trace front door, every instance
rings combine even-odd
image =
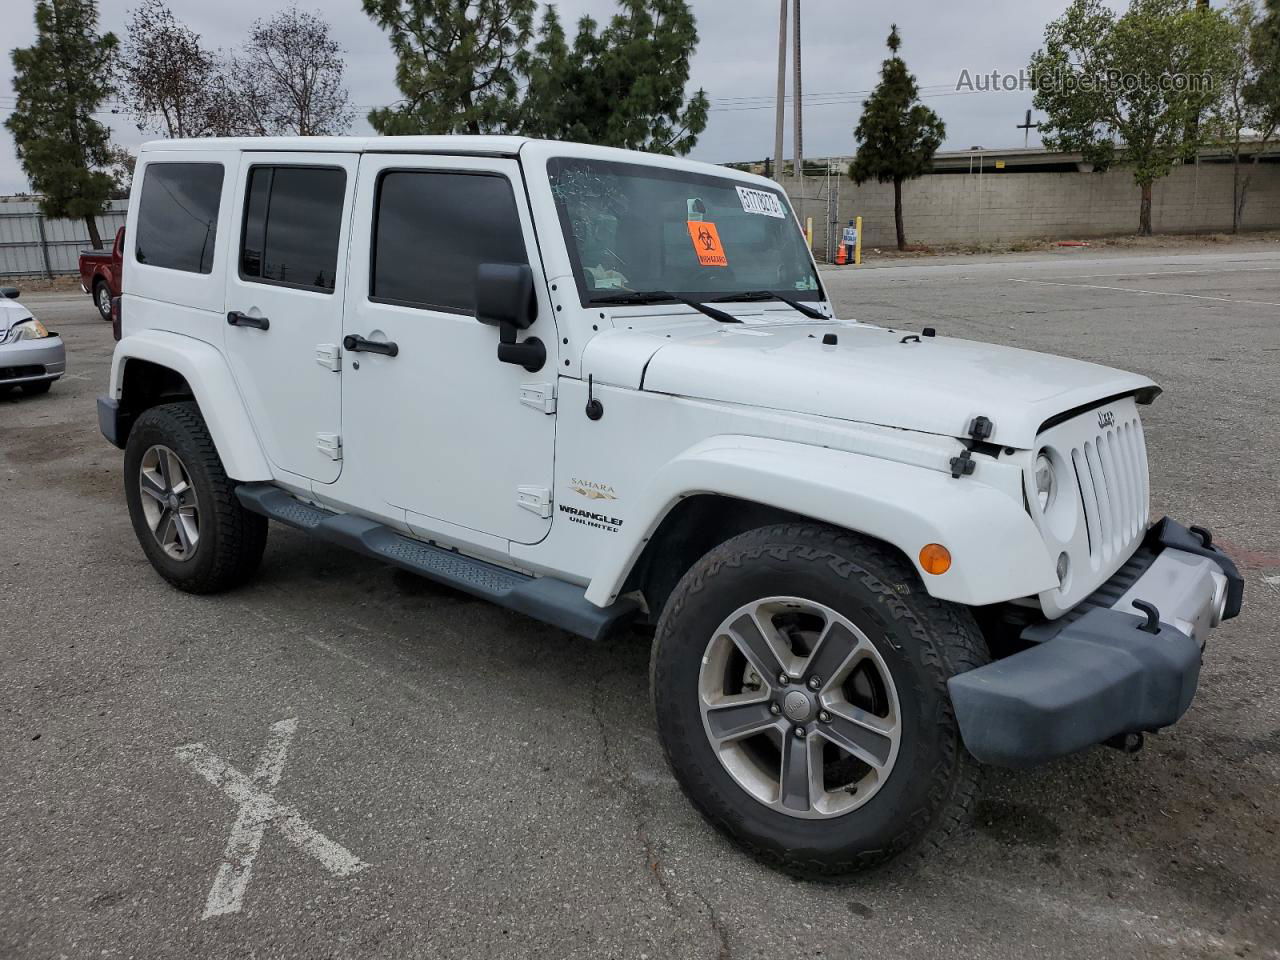
[[[305,487],[307,479],[331,484],[341,471],[339,348],[351,206],[359,154],[260,153],[243,154],[236,196],[236,209],[240,214],[227,282],[225,350],[260,441],[279,478]]]
[[[467,531],[504,541],[535,543],[549,532],[555,416],[522,400],[522,388],[549,395],[556,378],[555,324],[541,272],[518,162],[513,159],[366,154],[361,165],[350,280],[343,332],[395,353],[344,350],[343,428],[346,463],[342,486],[375,499],[362,505],[380,516],[404,509],[411,529],[448,540],[467,540]],[[496,359],[500,331],[475,320],[475,274],[480,263],[529,263],[534,267],[539,310],[532,330],[549,348],[545,367],[536,373]]]

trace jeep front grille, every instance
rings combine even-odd
[[[1108,580],[1133,553],[1146,531],[1149,509],[1148,465],[1142,424],[1133,398],[1122,398],[1050,426],[1039,434],[1037,458],[1042,452],[1053,465],[1058,490],[1045,509],[1039,506],[1031,469],[1025,476],[1028,508],[1041,533],[1051,561],[1064,572],[1058,585],[1039,594],[1042,610],[1052,619],[1063,615]]]
[[[1145,530],[1149,512],[1149,478],[1145,440],[1140,419],[1136,417],[1100,431],[1096,436],[1071,450],[1071,460],[1076,475],[1079,495],[1084,512],[1090,555],[1106,564],[1121,551],[1131,546],[1135,537]]]

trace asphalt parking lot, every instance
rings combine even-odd
[[[121,497],[120,454],[98,436],[93,398],[104,388],[113,340],[86,296],[42,293],[24,301],[67,342],[69,374],[44,397],[0,396],[0,957],[452,957],[639,958],[1280,956],[1280,498],[1280,253],[1243,248],[1218,253],[1100,257],[1087,251],[850,269],[825,274],[843,316],[1067,354],[1145,372],[1167,390],[1145,413],[1156,511],[1212,527],[1248,576],[1245,613],[1212,636],[1198,697],[1183,722],[1133,757],[1100,748],[1031,772],[990,771],[973,827],[921,871],[829,884],[800,883],[753,863],[704,824],[668,775],[649,714],[646,638],[639,632],[596,645],[274,526],[259,579],[233,594],[203,599],[172,591],[151,571],[135,541]],[[237,871],[220,866],[232,832],[242,847]]]

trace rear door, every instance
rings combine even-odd
[[[539,542],[550,529],[555,420],[544,405],[528,403],[530,392],[550,398],[558,366],[555,319],[543,279],[518,162],[509,158],[366,154],[362,161],[344,334],[397,346],[395,356],[366,352],[344,352],[343,423],[348,460],[342,482],[365,498],[361,506],[380,516],[404,509],[409,528],[422,535],[491,543],[486,537],[525,543]],[[475,277],[479,263],[529,263],[534,271],[539,318],[529,332],[547,344],[547,364],[536,373],[496,359],[500,331],[475,319]]]
[[[331,484],[341,472],[340,401],[340,343],[351,203],[355,188],[359,154],[245,153],[241,164],[235,202],[239,217],[227,284],[225,350],[265,453],[285,481],[306,487],[304,479]]]

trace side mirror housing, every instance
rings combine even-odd
[[[527,265],[519,264],[481,263],[476,268],[476,317],[480,322],[500,327],[509,325],[518,331],[528,329],[536,319],[537,307],[532,269]]]
[[[9,286],[0,286],[0,297],[12,299],[17,299],[20,295],[20,290],[17,288]]]
[[[517,341],[516,336],[518,332],[529,328],[537,318],[537,305],[532,269],[526,264],[481,263],[476,268],[476,318],[479,322],[499,327],[500,334],[497,355],[500,361],[519,365],[531,372],[539,371],[547,361],[545,345],[536,337],[528,337],[522,341]]]

